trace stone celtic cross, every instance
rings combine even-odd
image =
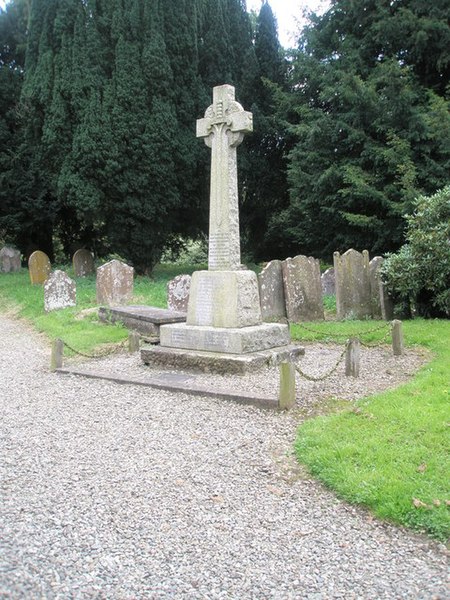
[[[197,120],[197,137],[204,138],[206,145],[212,149],[211,168],[209,236],[208,270],[236,270],[241,269],[237,169],[237,148],[243,140],[244,134],[253,130],[252,113],[245,111],[239,103],[235,101],[235,90],[233,86],[225,85],[213,87],[213,104],[206,110],[204,118]]]

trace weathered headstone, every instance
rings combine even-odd
[[[260,298],[261,311],[263,321],[282,321],[286,319],[286,311],[282,269],[282,264],[280,260],[271,260],[258,275],[258,279]]]
[[[237,172],[237,148],[243,140],[245,133],[252,131],[252,114],[245,111],[235,99],[235,92],[232,86],[224,85],[213,88],[213,104],[206,110],[204,118],[197,120],[197,137],[202,138],[211,150],[211,173],[208,271],[196,271],[192,277],[186,324],[165,325],[161,327],[161,348],[192,350],[191,357],[197,352],[241,354],[254,352],[288,344],[290,339],[288,325],[262,322],[258,283],[255,272],[241,268]]]
[[[51,265],[50,261],[48,257],[44,252],[37,250],[30,255],[28,262],[29,271],[30,279],[32,284],[43,284],[47,280],[50,275],[51,271]]]
[[[76,305],[76,283],[61,270],[55,270],[49,277],[44,284],[44,306],[45,312],[48,312]]]
[[[176,276],[176,277],[167,283],[167,304],[169,309],[180,312],[187,312],[190,293],[191,281],[191,275],[184,274]]]
[[[114,259],[103,265],[97,269],[96,291],[97,299],[97,304],[105,304],[108,306],[112,306],[129,302],[133,299],[133,283],[134,269],[120,261]]]
[[[369,254],[366,249],[361,253],[351,248],[341,256],[339,252],[334,252],[334,264],[336,284],[336,297],[337,319],[353,318],[362,319],[372,316],[372,308],[370,287],[369,266]]]
[[[91,274],[95,272],[94,260],[91,252],[86,249],[78,249],[74,254],[72,259],[73,263],[74,273],[76,277],[84,277]]]
[[[370,288],[372,308],[372,317],[376,319],[382,319],[381,300],[381,296],[384,287],[380,277],[380,269],[384,260],[382,256],[377,256],[369,261],[369,268]]]
[[[0,250],[0,273],[18,272],[21,267],[21,256],[20,251],[10,247],[6,246]]]
[[[336,291],[335,280],[335,272],[333,266],[324,272],[321,276],[322,292],[324,296],[329,295],[335,295]]]
[[[282,264],[284,287],[286,302],[286,311],[288,320],[294,322],[324,320],[324,313],[319,260],[312,257],[308,257],[300,255],[293,258],[286,259]]]

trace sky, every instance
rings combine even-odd
[[[278,23],[278,27],[279,39],[282,46],[286,48],[292,47],[296,45],[296,34],[306,22],[306,20],[303,15],[305,11],[313,11],[321,14],[326,11],[330,4],[330,0],[268,0],[274,14]],[[247,0],[247,10],[255,9],[258,13],[261,7],[262,0]]]

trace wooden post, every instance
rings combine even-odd
[[[288,409],[295,405],[295,365],[290,361],[285,361],[280,363],[280,381],[279,400],[278,405],[280,409]]]
[[[345,372],[346,376],[352,376],[356,378],[359,377],[360,365],[360,343],[359,339],[355,338],[351,338],[348,342],[345,359]]]
[[[403,354],[403,338],[402,325],[402,321],[398,320],[392,320],[392,344],[393,352],[394,356],[399,356]]]
[[[52,341],[51,360],[51,365],[50,367],[51,371],[55,371],[57,369],[62,367],[63,363],[64,342],[61,339],[57,338]]]
[[[138,332],[134,331],[130,331],[129,334],[128,338],[129,350],[130,353],[138,352],[140,348],[140,335]]]

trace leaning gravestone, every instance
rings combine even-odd
[[[74,253],[73,258],[73,263],[74,273],[76,277],[84,277],[94,273],[95,269],[93,257],[91,252],[86,249],[79,249]]]
[[[50,275],[51,271],[51,265],[50,261],[48,257],[44,252],[37,250],[30,255],[28,262],[30,279],[32,284],[43,284],[47,280]]]
[[[45,312],[48,312],[76,305],[76,283],[61,270],[57,270],[52,273],[44,284],[44,306]]]
[[[334,268],[328,268],[321,276],[322,292],[324,296],[329,295],[335,295],[336,291],[335,282],[335,273]]]
[[[114,259],[103,265],[97,269],[96,292],[97,304],[105,304],[109,306],[130,302],[133,296],[133,283],[134,269],[118,260]]]
[[[18,272],[21,267],[21,256],[20,251],[10,247],[4,246],[0,251],[0,272],[3,273]]]
[[[263,321],[282,321],[286,319],[286,314],[285,297],[283,284],[282,265],[281,260],[273,260],[267,264],[258,276],[258,280],[260,296],[260,301],[262,317]]]
[[[190,292],[191,280],[191,275],[184,274],[176,276],[176,277],[167,283],[167,301],[168,309],[180,312],[187,312]]]
[[[381,278],[380,271],[382,265],[385,260],[379,256],[374,258],[369,262],[370,281],[372,301],[372,314],[373,318],[380,318],[388,321],[393,319],[393,304],[392,300],[388,294],[385,286]]]
[[[352,318],[363,319],[372,315],[372,308],[369,269],[369,254],[366,249],[361,253],[351,248],[341,256],[339,252],[334,252],[334,264],[336,284],[336,306],[338,319]]]
[[[285,296],[286,298],[286,311],[288,320],[294,322],[324,320],[324,314],[321,279],[320,272],[320,261],[317,259],[300,255],[293,258],[289,258],[282,262],[282,266]]]

